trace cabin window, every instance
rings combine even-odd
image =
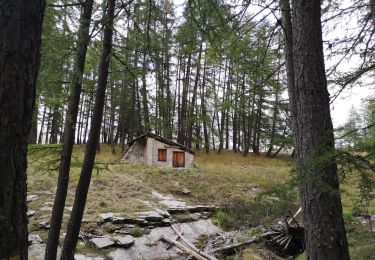
[[[158,149],[158,161],[167,161],[167,149]]]

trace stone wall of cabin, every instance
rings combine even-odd
[[[146,154],[147,143],[145,142],[135,142],[129,149],[125,154],[122,159],[124,161],[134,163],[147,163],[145,156]]]
[[[174,151],[185,152],[185,168],[189,168],[194,166],[194,155],[183,150],[177,147],[173,147],[169,145],[159,141],[153,138],[148,138],[147,141],[147,150],[146,154],[147,154],[146,158],[147,164],[151,165],[155,165],[165,167],[173,167],[173,153]],[[158,161],[158,149],[167,149],[167,161]]]

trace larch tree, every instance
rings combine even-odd
[[[39,64],[39,54],[42,23],[45,4],[43,0],[23,1],[0,1],[0,166],[0,259],[28,259],[27,248],[28,244],[27,225],[26,185],[27,147],[35,99],[35,85]]]
[[[63,141],[64,140],[63,148],[61,153],[59,170],[59,174],[55,199],[50,224],[51,227],[49,232],[47,245],[45,255],[45,259],[48,260],[56,259],[57,250],[61,225],[63,216],[69,180],[69,176],[71,161],[71,157],[73,148],[80,98],[82,87],[82,79],[84,71],[87,50],[90,37],[89,33],[93,4],[93,0],[86,0],[83,6],[83,10],[81,15],[81,19],[80,27],[78,31],[78,43],[72,81],[72,86],[70,94],[66,121],[65,122]]]
[[[103,15],[104,32],[102,53],[99,68],[99,75],[92,117],[91,126],[80,176],[75,195],[75,198],[71,214],[68,225],[67,233],[65,237],[61,260],[73,260],[76,246],[83,216],[94,163],[96,155],[96,150],[99,143],[100,133],[100,127],[102,122],[106,90],[108,78],[110,60],[112,45],[115,3],[115,0],[108,0],[108,6],[106,11]]]
[[[329,95],[327,88],[323,51],[320,1],[309,0],[305,1],[293,1],[293,16],[291,20],[289,1],[281,1],[284,23],[283,21],[286,38],[286,58],[289,96],[292,113],[297,165],[297,172],[301,181],[300,193],[305,227],[305,235],[307,259],[349,259],[348,246],[342,213],[342,208],[339,190],[339,182],[336,162],[332,156],[334,149],[334,141],[333,128],[330,114]]]

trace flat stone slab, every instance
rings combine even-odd
[[[218,207],[211,205],[188,205],[190,206],[178,207],[171,207],[166,210],[171,214],[182,213],[186,212],[195,213],[204,212],[213,211]]]
[[[44,259],[45,252],[46,248],[46,244],[33,244],[28,247],[28,259],[31,260],[40,260]],[[55,259],[60,259],[61,251],[62,250],[58,247],[57,254],[57,258]]]
[[[127,248],[133,245],[135,241],[134,237],[133,237],[130,235],[124,235],[126,236],[117,237],[116,240],[116,245]]]
[[[103,221],[108,222],[106,221],[111,221],[114,216],[114,213],[113,212],[109,212],[107,213],[103,213],[99,214],[99,216]]]
[[[105,260],[105,258],[96,256],[88,256],[81,254],[75,254],[74,256],[75,260]]]
[[[43,243],[43,242],[39,235],[35,234],[32,234],[28,235],[28,244],[31,245],[35,244],[39,244]]]
[[[129,219],[122,217],[113,216],[111,222],[114,224],[125,224],[129,222],[126,222],[130,220]]]
[[[111,246],[115,245],[115,242],[110,239],[107,237],[98,237],[96,238],[90,239],[89,241],[95,248],[100,249],[107,248]]]
[[[161,215],[165,218],[169,218],[171,216],[168,212],[155,207],[152,209]]]
[[[170,208],[184,207],[186,206],[186,202],[179,200],[170,195],[164,195],[156,191],[152,191],[152,194],[155,198],[159,199],[159,203],[162,204],[167,207]]]
[[[153,222],[158,222],[162,221],[164,217],[162,215],[155,211],[147,211],[145,212],[141,212],[137,214],[140,218],[144,218],[146,221]]]
[[[170,237],[177,237],[171,227],[158,227],[153,229],[152,229],[150,233],[135,239],[134,245],[127,249],[119,248],[109,253],[108,257],[112,258],[114,260],[120,260],[129,259],[133,260],[156,259],[184,259],[180,250],[175,247],[170,247],[170,245],[161,241],[160,238],[163,235]],[[213,224],[208,218],[207,220],[201,220],[193,222],[189,222],[176,225],[178,229],[182,230],[184,236],[190,243],[194,243],[200,236],[205,235],[211,236],[220,232],[220,229]]]

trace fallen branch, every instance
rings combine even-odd
[[[217,253],[222,252],[239,248],[258,242],[261,238],[263,236],[256,236],[244,242],[238,243],[236,244],[228,245],[218,248],[209,251],[206,253]]]
[[[287,223],[290,225],[292,222],[293,220],[295,223],[299,223],[294,219],[302,212],[302,207],[300,207],[295,214],[291,217]]]
[[[179,238],[189,246],[192,250],[206,258],[210,260],[216,260],[216,258],[205,253],[206,252],[201,251],[195,247],[195,246],[185,239],[182,235],[177,229],[174,225],[171,225],[171,228],[175,231]]]
[[[181,236],[177,235],[174,240],[178,241],[180,238],[180,237]],[[173,248],[173,244],[170,244],[167,248],[168,251],[172,246]],[[183,235],[183,230],[181,230],[181,235]]]
[[[165,241],[169,243],[174,245],[185,253],[196,258],[198,260],[207,260],[207,258],[206,258],[192,250],[191,250],[183,245],[177,241],[167,237],[164,235],[162,235],[160,239]]]

